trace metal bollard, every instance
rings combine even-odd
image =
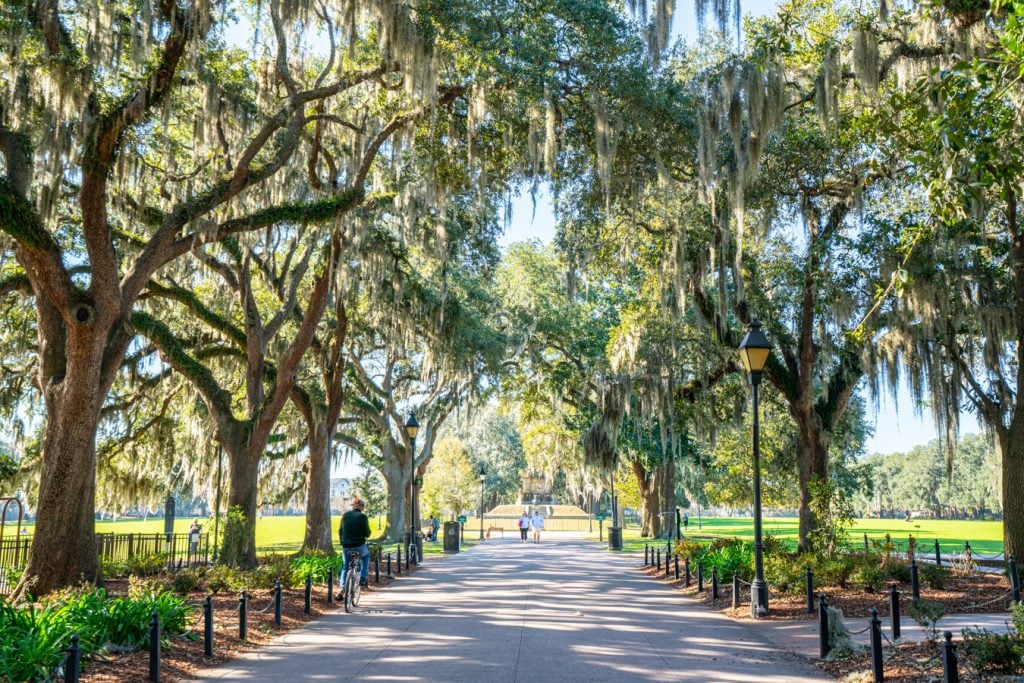
[[[76,634],[71,636],[70,645],[67,650],[64,662],[64,683],[78,683],[79,679],[81,651],[79,643],[79,636]]]
[[[274,601],[274,623],[276,627],[280,627],[282,622],[282,587],[279,579],[275,582]]]
[[[734,572],[732,583],[732,608],[737,610],[740,606],[740,593],[739,595],[740,588],[738,572]]]
[[[697,581],[698,579],[697,590],[699,592],[704,592],[704,584],[703,565],[699,561],[697,572]]]
[[[1017,567],[1015,556],[1011,555],[1008,562],[1008,570],[1011,586],[1012,598],[1015,603],[1020,603],[1020,578]]]
[[[944,637],[942,657],[944,673],[943,676],[943,683],[959,683],[958,664],[958,658],[955,645],[952,641],[952,633],[946,630]]]
[[[689,587],[691,582],[691,577],[690,560],[687,556],[684,563],[685,576],[684,581],[684,587]]]
[[[208,657],[213,657],[214,628],[213,627],[213,610],[212,595],[207,595],[205,600],[204,609],[204,655]]]
[[[408,574],[410,568],[410,564],[412,560],[412,555],[414,554],[415,544],[413,541],[406,550],[405,565],[405,569]]]
[[[247,640],[247,607],[248,597],[246,591],[242,590],[239,600],[239,639],[243,641]]]
[[[813,614],[815,609],[814,598],[814,580],[813,571],[809,565],[807,566],[805,576],[805,584],[807,608],[807,614]]]
[[[680,572],[679,557],[675,555],[674,560],[674,578],[677,582],[680,576]]]
[[[869,550],[869,542],[867,533],[865,532],[863,536],[864,547],[865,551]]]
[[[311,577],[309,573],[306,574],[304,597],[304,614],[311,614],[311,596],[312,586]]]
[[[649,559],[649,545],[645,543],[644,550],[645,555],[644,556],[644,566],[648,566],[650,564]]]
[[[891,628],[893,640],[898,640],[901,636],[900,594],[895,583],[890,586],[889,599],[889,603],[891,619]]]
[[[401,576],[402,572],[402,549],[400,543],[397,547],[397,575]]]
[[[334,598],[333,594],[334,580],[334,570],[333,566],[330,566],[329,569],[327,585],[327,603],[329,604],[333,603]]]
[[[374,560],[375,583],[380,585],[380,553],[379,548],[375,555]]]
[[[884,681],[883,658],[881,634],[880,621],[877,616],[877,609],[872,608],[871,612],[870,627],[870,645],[873,676],[873,680],[877,683],[881,683]]]
[[[825,594],[820,594],[818,607],[819,617],[819,658],[823,659],[827,658],[831,649],[829,635],[829,619]]]
[[[664,579],[668,579],[670,575],[670,568],[669,557],[670,556],[666,555],[664,563],[664,571],[665,569]]]
[[[660,548],[656,550],[656,571],[660,572],[661,568],[661,552]]]
[[[919,605],[920,601],[919,578],[918,568],[916,560],[912,560],[910,568],[911,570],[911,578],[912,602],[915,607]]]
[[[151,616],[149,646],[149,680],[159,683],[160,679],[161,657],[161,629],[158,611],[153,611]]]
[[[717,567],[718,566],[714,566],[712,570],[712,600],[718,600],[719,596],[719,585]]]
[[[392,579],[395,577],[392,573],[392,555],[389,551],[387,554],[387,567],[386,578]]]
[[[941,550],[939,541],[936,539],[934,543],[934,549],[936,566],[941,568],[942,566]]]

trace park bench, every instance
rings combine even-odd
[[[487,530],[487,538],[491,537],[492,532],[500,532],[503,539],[504,535],[505,528],[498,526],[490,526]]]

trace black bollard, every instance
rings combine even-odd
[[[670,568],[669,557],[670,556],[666,555],[664,564],[665,576],[664,574],[665,579],[668,579],[670,575]]]
[[[644,556],[644,566],[648,566],[650,564],[649,559],[649,545],[645,543],[644,550],[645,555]]]
[[[934,543],[934,549],[936,566],[941,568],[942,565],[941,550],[939,541],[936,539]]]
[[[415,545],[413,541],[406,550],[405,559],[405,569],[408,574],[410,568],[410,564],[412,560],[412,556],[414,555]]]
[[[691,577],[690,560],[687,556],[684,563],[684,587],[689,587],[691,582]]]
[[[402,550],[401,545],[397,545],[397,575],[401,576],[402,572]]]
[[[867,533],[865,532],[863,536],[864,547],[865,551],[869,550],[869,542]]]
[[[246,591],[242,590],[239,600],[239,639],[246,642],[247,636],[247,607],[248,597]]]
[[[697,582],[698,580],[697,589],[698,592],[704,592],[704,582],[703,567],[702,563],[698,562],[697,575]]]
[[[659,547],[656,551],[656,571],[660,571],[661,569],[661,551]]]
[[[819,658],[824,659],[828,656],[830,651],[829,626],[829,621],[826,598],[825,594],[820,594],[819,599]]]
[[[740,588],[738,572],[734,572],[732,583],[732,608],[737,610],[740,606],[740,593],[739,595]]]
[[[79,643],[79,636],[76,634],[71,636],[70,643],[64,662],[64,683],[78,683],[79,679],[81,651]]]
[[[304,597],[304,614],[311,614],[311,594],[312,586],[311,577],[309,573],[306,574]]]
[[[915,559],[912,559],[910,568],[911,570],[911,578],[912,602],[915,607],[919,605],[920,601],[919,578],[918,567]]]
[[[393,580],[394,576],[392,573],[392,554],[388,552],[387,557],[387,567],[386,578]]]
[[[883,660],[882,644],[880,622],[877,616],[877,609],[872,608],[871,612],[870,627],[870,644],[873,678],[876,683],[881,683],[884,681]]]
[[[668,558],[670,557],[672,553],[671,546],[671,540],[667,540],[669,541],[666,541],[666,548],[665,553],[666,563],[668,562]]]
[[[329,569],[327,585],[327,604],[333,603],[334,571],[333,566],[330,566]]]
[[[380,585],[380,553],[379,548],[375,555],[374,559],[374,563],[375,583]]]
[[[280,627],[282,622],[282,587],[279,579],[275,582],[274,601],[274,623],[276,627]]]
[[[1020,579],[1017,568],[1015,556],[1011,555],[1008,562],[1008,570],[1011,586],[1012,598],[1015,603],[1020,603]]]
[[[900,594],[895,583],[890,586],[889,601],[891,620],[891,628],[893,640],[897,640],[901,637]]]
[[[943,678],[943,683],[959,683],[958,664],[958,658],[955,645],[952,641],[952,634],[949,630],[944,633],[944,639],[942,657],[944,673]]]
[[[204,604],[204,655],[208,657],[213,657],[213,652],[214,631],[213,624],[213,610],[212,595],[207,595]]]
[[[680,576],[680,572],[679,557],[675,555],[674,560],[674,578],[677,582]]]
[[[149,644],[149,680],[159,683],[160,679],[161,657],[161,630],[158,611],[153,611],[151,616]]]
[[[719,596],[719,585],[717,567],[718,566],[714,566],[712,570],[712,600],[718,600]]]
[[[813,571],[809,565],[807,566],[805,576],[805,584],[807,608],[807,614],[813,614],[815,609],[814,598],[814,582]]]

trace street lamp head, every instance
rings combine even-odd
[[[481,466],[479,470],[479,479],[481,483],[482,484],[483,484],[486,478],[486,473],[485,469]]]
[[[419,429],[419,424],[414,412],[410,414],[404,426],[407,436],[411,439],[415,439]]]
[[[750,323],[746,334],[739,347],[740,357],[748,374],[759,377],[763,371],[772,348],[770,343],[762,330],[759,320],[753,319]]]

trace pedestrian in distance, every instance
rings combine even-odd
[[[530,525],[533,531],[533,540],[535,543],[539,543],[541,531],[544,529],[544,519],[539,510],[535,510],[532,518],[531,519]]]
[[[521,542],[524,543],[527,541],[529,529],[531,524],[531,519],[527,510],[524,510],[517,524],[521,535]]]
[[[440,523],[436,515],[432,515],[431,522],[431,542],[437,542],[438,535],[438,531],[440,527]]]
[[[688,530],[688,528],[689,518],[687,513],[684,513],[682,518],[684,530]]]
[[[201,533],[201,527],[197,518],[194,520],[188,531],[189,551],[190,556],[198,554],[198,549]]]

